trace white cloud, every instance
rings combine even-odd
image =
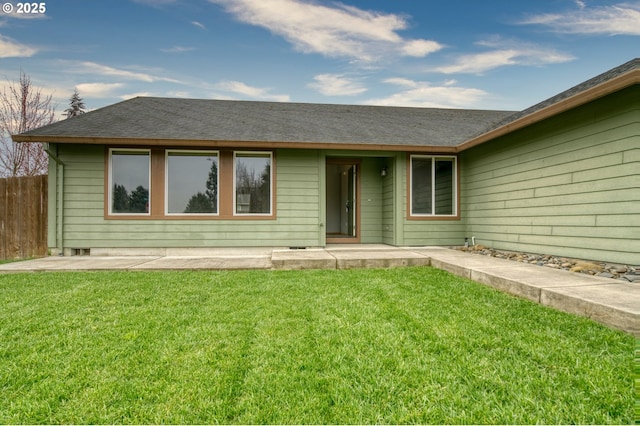
[[[180,84],[180,81],[170,78],[159,76],[146,72],[139,72],[116,68],[92,62],[84,61],[85,62],[68,61],[70,64],[69,70],[76,73],[85,73],[95,75],[115,77],[127,80],[141,81],[151,83],[160,81]]]
[[[253,87],[238,81],[223,81],[215,85],[217,89],[245,96],[253,99],[274,101],[279,102],[289,102],[291,98],[287,95],[283,95],[271,94],[269,89]]]
[[[367,62],[372,62],[391,54],[423,57],[443,47],[435,41],[421,40],[405,40],[397,32],[408,27],[407,19],[398,15],[367,11],[338,3],[332,7],[301,0],[208,0],[223,6],[240,21],[265,28],[292,43],[297,50],[306,53],[317,53],[330,57],[340,57]]]
[[[347,96],[360,94],[367,91],[367,88],[363,87],[359,82],[348,78],[341,74],[319,74],[314,77],[315,82],[308,85],[310,87],[318,91],[325,96]]]
[[[20,43],[8,37],[0,35],[0,58],[17,57],[30,57],[37,53],[37,49]]]
[[[119,96],[122,100],[126,100],[131,99],[137,97],[147,97],[152,96],[154,95],[150,92],[134,92],[136,93],[124,94]]]
[[[170,91],[165,94],[170,97],[183,98],[188,98],[192,97],[191,93],[187,91]]]
[[[365,104],[385,106],[425,107],[438,108],[472,108],[486,97],[488,93],[479,89],[454,86],[451,81],[446,82],[445,85],[433,85],[429,82],[408,80],[403,78],[392,78],[384,80],[384,82],[402,87],[406,89],[385,98],[369,99]]]
[[[174,47],[161,49],[159,50],[165,53],[182,53],[189,52],[195,50],[195,48],[194,47],[176,46],[172,46]]]
[[[485,52],[463,55],[457,58],[453,64],[437,67],[432,70],[446,74],[459,73],[465,73],[480,74],[489,70],[504,66],[517,65],[521,65],[538,66],[547,64],[567,62],[576,58],[571,55],[559,52],[554,49],[546,48],[526,43],[511,42],[498,39],[482,41],[476,44],[486,47],[494,49]]]
[[[192,21],[191,24],[203,30],[206,30],[206,26],[203,24],[197,21]]]
[[[412,88],[418,86],[418,82],[409,79],[403,78],[389,78],[384,80],[385,83],[408,87]]]
[[[434,41],[426,40],[418,39],[420,40],[412,40],[408,41],[402,46],[401,50],[406,56],[419,57],[423,57],[431,53],[433,53],[441,49],[442,49],[442,45]]]
[[[75,86],[83,98],[105,98],[109,97],[116,96],[116,91],[125,85],[121,83],[83,83]]]
[[[562,13],[554,13],[535,15],[519,23],[523,24],[548,26],[552,31],[561,33],[580,34],[629,35],[640,36],[640,2],[621,3],[590,8],[582,1],[576,1],[578,9]]]

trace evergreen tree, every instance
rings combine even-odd
[[[67,118],[75,117],[85,113],[84,109],[85,107],[84,103],[77,90],[78,89],[74,89],[74,92],[70,99],[70,107],[64,111]]]

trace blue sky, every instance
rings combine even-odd
[[[521,110],[640,55],[640,0],[603,1],[577,0],[344,0],[340,2],[315,0],[51,0],[44,2],[45,13],[18,13],[19,4],[15,1],[0,0],[0,85],[6,86],[6,80],[17,80],[21,68],[43,92],[53,93],[59,114],[68,106],[68,98],[76,87],[90,110],[136,96],[151,96],[430,107]]]

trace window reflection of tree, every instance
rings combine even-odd
[[[186,207],[183,213],[212,213],[214,209],[212,205],[211,199],[205,194],[199,192],[192,196],[188,202]]]
[[[266,163],[262,172],[259,175],[256,168],[250,167],[238,158],[236,166],[236,195],[237,211],[240,213],[270,213],[270,163],[268,159],[264,159]]]
[[[183,213],[217,213],[218,181],[218,168],[216,162],[212,157],[207,159],[212,162],[207,181],[205,193],[199,191],[191,197]]]
[[[129,193],[126,189],[124,185],[114,184],[113,195],[113,209],[114,213],[149,213],[149,190],[140,185]]]

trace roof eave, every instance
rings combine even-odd
[[[456,147],[456,152],[460,152],[505,135],[539,122],[551,117],[588,103],[605,96],[634,85],[640,83],[640,69],[635,69],[626,73],[569,97],[558,102],[519,118],[502,126],[480,135],[464,142]]]
[[[190,147],[224,148],[301,149],[352,150],[357,151],[401,151],[443,153],[455,153],[457,149],[453,146],[415,145],[400,145],[373,143],[315,142],[277,141],[252,141],[218,140],[165,139],[85,137],[32,135],[20,134],[12,136],[14,142],[28,142],[97,145],[125,146]]]

